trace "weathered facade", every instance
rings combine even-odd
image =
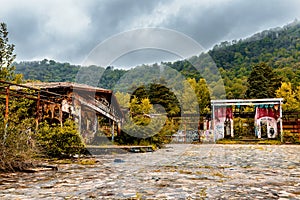
[[[214,140],[221,139],[227,137],[234,137],[233,124],[233,112],[232,107],[235,106],[239,107],[242,106],[250,106],[254,107],[255,111],[254,122],[254,131],[255,137],[260,138],[276,138],[280,134],[282,140],[283,127],[282,116],[282,106],[283,98],[274,98],[272,99],[242,99],[220,100],[212,100],[212,127],[214,134]]]
[[[111,127],[110,135],[114,136],[115,132],[119,133],[123,117],[121,110],[117,101],[111,90],[104,89],[81,84],[66,82],[54,82],[46,83],[42,82],[40,83],[27,83],[23,85],[27,88],[33,89],[38,92],[36,100],[37,102],[37,112],[36,116],[37,124],[41,121],[46,120],[50,122],[58,122],[62,124],[67,118],[72,117],[79,125],[79,129],[87,144],[91,142],[98,130],[99,123],[98,122],[99,117],[105,117]],[[21,90],[22,86],[17,88]]]
[[[286,117],[291,116],[295,121],[288,120],[283,117],[282,108],[283,98],[275,98],[273,99],[235,99],[213,100],[211,102],[212,111],[210,115],[200,117],[200,115],[189,116],[188,118],[181,118],[183,125],[183,129],[180,129],[172,138],[174,142],[185,142],[189,143],[195,141],[199,138],[199,142],[215,142],[220,139],[227,138],[255,138],[259,139],[264,138],[273,139],[280,136],[281,140],[283,139],[283,128],[287,129],[288,128],[294,132],[292,133],[297,133],[299,120],[298,116],[287,115]],[[187,121],[193,121],[194,126],[191,128],[187,128]],[[244,111],[247,106],[252,111]],[[194,128],[198,121],[199,123],[198,128]],[[288,127],[287,121],[292,122]]]

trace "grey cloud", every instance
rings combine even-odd
[[[205,47],[209,48],[218,42],[225,40],[240,39],[249,36],[254,33],[262,30],[282,25],[291,22],[296,17],[300,16],[300,6],[298,2],[294,1],[282,1],[278,0],[270,1],[263,0],[261,1],[230,1],[214,5],[214,7],[200,8],[194,14],[194,20],[188,20],[183,16],[190,11],[187,8],[181,11],[179,15],[184,17],[173,18],[166,22],[164,26],[180,31],[192,37]]]
[[[0,11],[0,20],[8,23],[10,41],[16,45],[17,60],[27,60],[49,58],[64,62],[80,64],[92,49],[108,38],[121,32],[144,27],[159,27],[173,29],[191,37],[205,47],[210,48],[215,44],[221,41],[243,38],[261,30],[284,25],[296,18],[300,18],[300,2],[296,0],[258,0],[248,1],[238,0],[234,1],[226,0],[204,0],[200,1],[194,0],[183,1],[177,0],[169,1],[111,0],[92,0],[82,1],[76,0],[54,1],[47,0],[43,1],[31,0],[24,1],[10,0],[0,0],[1,4]],[[162,60],[169,57],[162,54]],[[148,63],[152,54],[150,53],[147,59]],[[154,58],[155,63],[160,58]]]

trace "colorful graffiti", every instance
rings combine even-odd
[[[271,107],[256,107],[255,120],[255,136],[258,138],[276,138],[278,134],[277,127],[278,119],[280,114],[278,108],[276,111],[275,106]]]
[[[199,135],[198,130],[189,130],[185,131],[183,130],[179,130],[177,133],[172,136],[172,141],[176,143],[188,143],[199,142]]]
[[[195,142],[210,143],[214,142],[214,135],[212,130],[199,130],[201,131],[195,130],[190,130],[186,131],[182,130],[179,130],[177,133],[172,136],[172,142],[177,143],[191,143]]]
[[[203,143],[210,143],[214,142],[214,135],[212,130],[201,130],[200,133],[200,141]]]

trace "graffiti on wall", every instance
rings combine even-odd
[[[172,142],[177,143],[188,143],[199,142],[210,143],[214,141],[214,135],[212,130],[199,130],[201,131],[195,130],[189,130],[185,131],[183,130],[179,130],[177,133],[172,136]]]
[[[201,130],[200,133],[200,138],[201,142],[206,143],[210,143],[214,142],[214,135],[212,130]]]
[[[224,106],[226,107],[216,107],[214,112],[215,118],[215,128],[214,128],[216,140],[222,139],[226,136],[227,137],[232,137],[234,136],[233,129],[233,114],[232,107],[228,107]]]
[[[277,125],[280,114],[278,109],[277,107],[277,110],[275,106],[271,106],[265,107],[267,106],[263,106],[261,107],[256,107],[255,120],[255,136],[258,138],[276,138],[278,134],[277,133]]]
[[[179,143],[188,143],[199,142],[199,135],[198,130],[188,130],[186,131],[182,130],[178,130],[176,134],[173,134],[172,138],[172,142]]]
[[[255,124],[255,133],[256,137],[261,138],[276,138],[278,132],[277,129],[277,120],[273,119],[275,118],[267,117],[263,117],[259,119],[258,118]]]

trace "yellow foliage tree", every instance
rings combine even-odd
[[[300,105],[299,101],[297,101],[300,99],[300,87],[298,87],[296,91],[297,92],[293,91],[292,86],[290,82],[283,82],[278,90],[276,90],[276,97],[279,98],[283,98],[284,100],[284,104],[282,105],[283,111],[300,111]],[[297,99],[298,97],[298,100]]]

